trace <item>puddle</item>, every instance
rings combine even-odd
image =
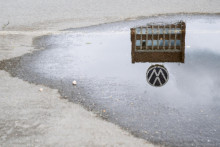
[[[12,74],[25,80],[39,84],[44,84],[50,87],[59,89],[61,94],[76,103],[80,103],[88,109],[94,111],[107,120],[115,123],[126,129],[136,136],[143,138],[153,143],[171,146],[220,146],[220,95],[219,91],[220,87],[220,51],[218,43],[220,39],[220,17],[210,15],[204,16],[182,15],[180,16],[159,16],[161,17],[125,22],[120,22],[78,29],[72,29],[73,33],[51,36],[45,36],[38,38],[34,41],[35,45],[46,48],[45,50],[37,51],[32,54],[28,54],[18,58],[2,62],[0,66]],[[183,54],[184,54],[184,60],[172,62],[161,62],[155,61],[152,63],[146,60],[139,62],[132,62],[132,49],[130,28],[142,26],[152,22],[156,24],[160,22],[172,24],[180,21],[185,23],[185,42]],[[169,74],[169,79],[166,84],[160,87],[154,87],[147,82],[146,73],[149,67],[156,64],[164,66]],[[77,80],[77,86],[72,85],[73,80]],[[176,45],[181,43],[177,40]]]

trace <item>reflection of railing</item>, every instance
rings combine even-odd
[[[172,24],[160,25],[149,25],[135,28],[131,28],[132,53],[132,62],[180,62],[184,62],[185,39],[185,23],[181,21],[181,22],[176,23]]]

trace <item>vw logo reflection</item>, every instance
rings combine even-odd
[[[160,87],[166,84],[169,78],[169,75],[167,70],[164,66],[160,65],[153,65],[149,67],[147,71],[146,76],[147,82],[151,85],[156,87]]]

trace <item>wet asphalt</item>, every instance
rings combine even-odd
[[[0,69],[4,69],[12,75],[20,78],[31,83],[42,84],[59,90],[63,98],[67,98],[69,101],[80,104],[87,109],[92,111],[104,119],[114,123],[136,136],[156,144],[168,146],[220,146],[220,77],[220,51],[218,43],[220,38],[220,15],[176,15],[174,16],[164,16],[145,18],[137,20],[107,24],[75,29],[68,29],[68,33],[57,35],[42,36],[34,39],[32,44],[37,48],[44,48],[44,50],[37,50],[32,54],[27,54],[23,56],[0,62]],[[146,25],[146,23],[159,22],[171,23],[182,20],[186,23],[186,36],[185,63],[157,63],[163,65],[169,71],[169,81],[162,87],[153,87],[146,82],[146,72],[149,67],[155,63],[131,63],[131,52],[130,29],[132,27]],[[77,86],[72,85],[73,80],[77,80]]]

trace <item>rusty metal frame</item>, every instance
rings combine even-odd
[[[185,55],[185,31],[186,27],[185,23],[183,21],[174,24],[158,25],[149,25],[136,28],[131,28],[131,43],[132,41],[131,49],[132,47],[131,53],[132,59],[132,63],[139,62],[179,62],[184,63]],[[136,46],[136,40],[140,40],[140,46]],[[176,46],[176,40],[180,40],[180,46]],[[159,40],[163,40],[162,46],[159,46]],[[136,34],[136,29],[140,29],[140,34]],[[153,40],[157,40],[157,45],[154,46],[153,41]],[[148,41],[152,41],[152,45],[148,47]],[[174,40],[174,46],[171,46],[171,40]],[[168,42],[168,46],[165,46],[165,40],[169,41]],[[142,41],[145,41],[145,46],[142,46]],[[142,33],[142,29],[146,30],[144,34]],[[177,35],[177,27],[180,31]],[[151,35],[148,31],[148,29],[151,29]],[[165,29],[167,29],[169,33],[165,33]],[[154,30],[152,29],[157,29],[157,32],[153,32]],[[162,27],[163,31],[161,33],[160,31]],[[174,33],[170,31],[174,30]]]

